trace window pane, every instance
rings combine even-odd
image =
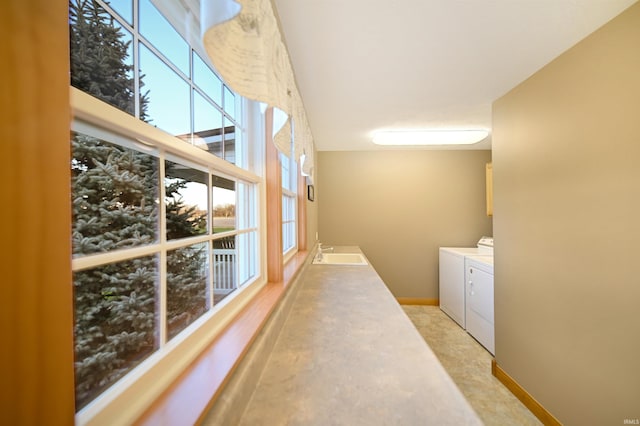
[[[167,252],[167,315],[168,339],[172,338],[198,318],[207,310],[207,287],[209,272],[208,259],[209,243],[202,243],[181,248]]]
[[[230,294],[237,289],[237,284],[236,267],[237,261],[236,238],[234,235],[213,241],[213,268],[214,300],[214,304],[218,303]]]
[[[208,184],[208,173],[166,160],[165,165],[165,192],[166,226],[167,239],[170,240],[204,234],[208,232]]]
[[[193,61],[194,73],[193,77],[194,83],[214,101],[221,107],[223,107],[222,98],[222,82],[218,77],[197,53],[193,52]]]
[[[238,229],[242,229],[257,228],[257,222],[256,197],[255,185],[253,184],[242,182],[238,182],[238,202],[236,215],[237,219]]]
[[[197,92],[194,90],[194,104],[195,108],[194,113],[194,133],[199,133],[206,135],[214,133],[221,134],[222,122],[222,113]]]
[[[78,410],[122,377],[158,348],[156,322],[157,256],[149,256],[102,266],[92,269],[74,273],[75,359],[76,403]]]
[[[282,226],[283,248],[283,253],[295,247],[296,239],[296,225],[295,216],[296,200],[295,196],[287,195],[282,195]]]
[[[231,231],[236,229],[236,198],[235,181],[218,176],[213,176],[212,197],[213,195],[213,232],[215,233]]]
[[[282,234],[283,252],[287,251],[289,246],[288,239],[288,232],[287,222],[286,222],[288,214],[287,215],[288,209],[288,198],[286,195],[282,195]]]
[[[222,133],[222,113],[203,97],[194,90],[194,131],[193,144],[196,146],[222,158],[223,154]]]
[[[289,157],[281,153],[279,155],[280,159],[281,169],[281,176],[282,188],[290,190],[290,183],[291,179],[290,172],[290,161]]]
[[[73,247],[73,254],[85,254],[110,251],[153,243],[158,240],[158,213],[156,201],[158,197],[158,161],[155,157],[83,134],[72,132],[72,149],[71,172],[72,177]]]
[[[126,41],[127,49],[127,53],[122,63],[126,65],[126,74],[129,81],[130,82],[126,93],[127,97],[129,103],[133,103],[132,99],[134,98],[134,83],[135,79],[134,70],[134,53],[133,34],[120,25],[120,23],[114,20],[114,26],[120,29],[120,31],[123,35],[122,40]],[[144,85],[144,84],[141,79],[141,84]]]
[[[238,255],[239,277],[238,281],[239,285],[243,285],[252,278],[256,276],[258,257],[257,253],[258,233],[254,231],[254,232],[245,233],[238,235]]]
[[[288,198],[286,195],[282,195],[282,209],[281,207],[282,221],[283,223],[287,220],[288,214],[287,215],[288,209]]]
[[[283,252],[285,253],[291,249],[295,246],[295,236],[293,228],[295,224],[291,222],[286,222],[288,223],[283,223],[282,231],[283,235]]]
[[[117,108],[135,116],[135,91],[133,75],[133,58],[131,52],[132,35],[122,28],[106,10],[96,2],[72,0],[69,4],[70,8],[69,22],[70,26],[70,63],[71,85]]]
[[[173,135],[188,136],[190,132],[190,102],[189,85],[145,46],[140,43],[140,67],[143,77],[144,85],[141,89],[147,99],[146,111],[147,121],[152,125],[162,129]]]
[[[235,94],[229,89],[225,85],[224,90],[224,110],[231,118],[236,119]]]
[[[108,5],[132,26],[132,19],[133,11],[132,0],[108,0]]]
[[[253,162],[248,154],[248,151],[243,138],[245,134],[239,126],[235,128],[234,137],[234,164],[244,169],[250,170],[254,169],[252,167]]]
[[[235,164],[235,148],[236,142],[235,140],[236,128],[232,122],[225,118],[224,121],[225,124],[224,129],[224,156],[223,158],[231,163]]]
[[[140,22],[140,33],[162,53],[167,58],[186,75],[190,77],[189,66],[189,61],[190,49],[187,43],[174,28],[151,3],[149,0],[140,0],[139,6]]]

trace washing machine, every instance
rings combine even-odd
[[[493,237],[482,237],[478,242],[476,247],[440,247],[439,252],[439,297],[440,309],[444,312],[463,328],[466,329],[465,286],[465,260],[467,256],[481,255],[484,256],[493,256]]]

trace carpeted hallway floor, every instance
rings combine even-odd
[[[403,305],[404,310],[476,412],[487,426],[498,425],[518,426],[523,425],[538,425],[542,424],[532,413],[491,374],[491,365],[492,355],[436,306],[423,306]]]

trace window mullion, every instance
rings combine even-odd
[[[213,196],[212,173],[208,173],[207,189],[208,203],[208,233],[209,237],[208,244],[208,249],[209,273],[207,282],[208,298],[208,309],[213,309],[215,302],[215,291],[214,274],[215,270],[214,265],[215,258],[214,253],[213,236],[214,238],[214,227],[213,223],[214,219],[214,214],[213,205],[214,201]]]
[[[139,25],[139,14],[138,1],[133,1],[133,23],[134,31],[132,31],[133,39],[133,56],[134,88],[134,113],[135,117],[140,119],[142,113],[141,109],[140,88],[140,70],[139,45],[140,39],[138,31]]]
[[[190,75],[187,81],[189,85],[190,109],[190,127],[191,137],[193,137],[196,131],[195,126],[195,93],[194,95],[195,85],[193,79],[194,74],[193,53],[193,49],[189,49],[189,71]]]
[[[243,190],[240,186],[238,181],[236,181],[235,202],[236,209],[235,212],[235,233],[234,238],[235,242],[234,246],[235,252],[235,258],[236,260],[233,265],[234,269],[235,278],[234,282],[237,290],[240,286],[240,264],[239,260],[240,258],[238,249],[240,245],[239,236],[239,230],[240,216],[239,211],[244,214],[244,209],[239,209],[240,205],[240,197]]]
[[[160,152],[159,177],[159,196],[160,200],[159,205],[160,212],[159,216],[160,256],[158,268],[159,272],[159,282],[158,297],[159,313],[157,321],[158,323],[158,336],[160,347],[164,346],[167,340],[167,248],[166,225],[166,205],[165,200],[166,196],[165,181],[165,153],[164,150]]]

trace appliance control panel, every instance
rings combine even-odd
[[[485,236],[481,237],[477,244],[478,247],[484,246],[485,247],[493,247],[493,237],[492,237]]]

